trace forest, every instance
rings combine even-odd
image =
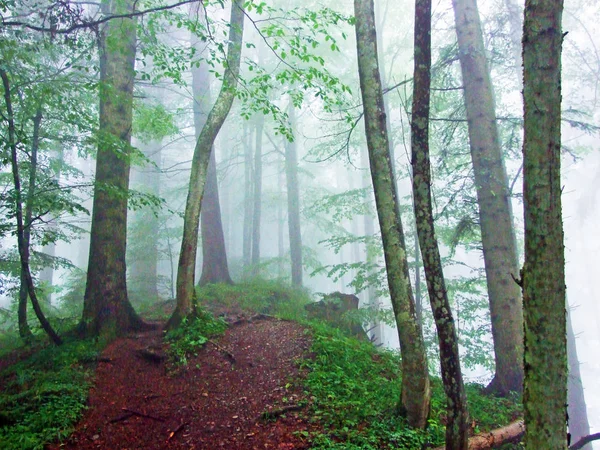
[[[600,242],[597,237],[600,116],[600,5],[586,0],[451,0],[378,1],[142,0],[0,0],[0,409],[0,448],[13,449],[470,449],[591,449],[600,436],[600,370],[596,271]]]

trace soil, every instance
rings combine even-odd
[[[251,318],[237,318],[224,335],[205,344],[185,367],[174,367],[165,357],[161,331],[153,331],[116,340],[105,349],[98,365],[94,384],[89,396],[89,408],[69,441],[48,447],[53,450],[61,448],[75,449],[306,449],[309,445],[297,431],[313,431],[314,427],[305,417],[307,400],[302,389],[298,360],[306,356],[310,343],[302,327],[296,323],[262,316]]]

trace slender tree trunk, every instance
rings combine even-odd
[[[431,63],[431,0],[416,0],[415,8],[414,58],[413,97],[411,122],[412,162],[414,208],[418,238],[414,245],[422,249],[424,266],[430,302],[435,322],[438,338],[442,378],[447,400],[446,450],[466,450],[468,446],[469,426],[466,397],[462,376],[458,346],[458,337],[447,293],[438,243],[435,232],[431,194],[431,176],[429,146],[430,83]]]
[[[507,177],[500,145],[496,120],[493,93],[483,40],[476,0],[453,0],[469,132],[469,136],[479,208],[483,250],[491,315],[492,332],[494,341],[496,373],[489,389],[503,395],[511,391],[521,392],[523,379],[522,354],[523,328],[521,292],[510,276],[518,274],[518,263]]]
[[[35,313],[42,327],[55,345],[62,345],[62,340],[54,330],[44,315],[40,307],[37,297],[29,265],[30,255],[30,250],[29,243],[25,238],[25,229],[30,227],[31,223],[25,225],[23,217],[22,191],[19,171],[17,149],[16,130],[12,105],[12,99],[10,83],[8,75],[4,69],[0,68],[0,77],[2,80],[4,91],[4,98],[6,106],[8,126],[8,137],[7,144],[10,151],[11,167],[15,192],[15,213],[17,225],[17,239],[21,268],[21,272],[24,276],[29,296]]]
[[[251,132],[247,121],[245,121],[243,127],[244,153],[244,206],[243,210],[244,214],[243,221],[243,264],[245,274],[249,274],[251,263],[252,236],[252,210],[253,186],[252,182],[253,176],[252,150],[251,141]]]
[[[567,355],[569,371],[567,386],[568,400],[568,427],[571,438],[571,443],[576,443],[582,438],[590,434],[590,430],[584,393],[579,364],[576,341],[576,337],[573,329],[572,314],[568,310],[567,317]],[[592,450],[591,444],[588,444],[583,447],[584,450]]]
[[[415,298],[416,316],[420,327],[422,328],[423,324],[423,317],[422,319],[423,310],[421,288],[421,259],[419,243],[418,235],[415,224],[414,240],[415,242],[414,256],[415,262]]]
[[[302,286],[303,280],[302,253],[302,242],[300,218],[300,203],[298,173],[298,163],[296,141],[288,142],[285,149],[285,162],[287,189],[288,209],[288,218],[291,264],[292,285],[296,286]],[[290,99],[288,110],[289,120],[293,130],[296,128],[296,121],[295,112],[293,104]]]
[[[251,255],[252,275],[256,277],[260,272],[260,247],[262,196],[262,146],[264,122],[264,116],[260,113],[257,114],[255,126],[254,170],[253,203],[252,238],[252,250]]]
[[[33,213],[33,203],[35,196],[35,189],[37,174],[37,156],[39,147],[40,131],[40,127],[42,119],[42,111],[39,107],[33,119],[33,129],[32,144],[30,158],[29,177],[27,195],[25,202],[25,211],[23,237],[25,246],[30,249],[31,224]],[[18,324],[20,337],[27,342],[31,341],[32,335],[27,319],[28,288],[25,270],[21,267],[18,312]]]
[[[199,285],[204,285],[212,283],[220,283],[233,284],[229,273],[219,198],[216,159],[214,147],[211,151],[201,209],[202,269]],[[207,116],[210,110],[211,99],[209,67],[205,61],[201,61],[199,66],[192,68],[192,84],[194,99],[193,106],[196,141],[200,137],[201,131],[205,125]],[[203,8],[193,5],[197,16],[204,16]],[[197,49],[201,53],[201,47],[195,43]],[[205,21],[205,17],[198,17],[201,22]]]
[[[195,147],[184,219],[184,229],[177,276],[177,306],[166,327],[173,328],[177,326],[183,318],[195,312],[195,303],[194,278],[199,226],[200,213],[212,147],[215,139],[231,108],[235,95],[235,90],[239,73],[242,48],[244,15],[243,4],[242,0],[233,0],[231,10],[227,64],[223,78],[223,84],[215,103],[209,114]]]
[[[384,250],[390,294],[396,320],[402,354],[402,390],[400,408],[411,426],[421,428],[426,426],[430,403],[430,388],[426,356],[421,332],[416,320],[413,294],[410,286],[404,239],[395,183],[389,151],[382,90],[377,55],[377,43],[372,0],[355,0],[354,5],[356,20],[356,29],[359,73],[372,178]]]
[[[567,356],[565,307],[566,303],[564,243],[562,219],[560,168],[561,132],[561,61],[562,39],[561,20],[563,5],[562,0],[526,0],[523,45],[524,77],[524,148],[525,263],[522,274],[524,302],[525,371],[524,386],[524,416],[526,429],[525,448],[533,450],[546,449],[565,449],[567,445]]]
[[[130,169],[130,157],[134,71],[136,44],[136,19],[125,18],[108,21],[100,33],[100,110],[99,143],[96,166],[89,260],[82,318],[79,329],[82,334],[90,336],[102,335],[111,337],[141,328],[145,325],[135,312],[128,299],[127,293],[126,268],[127,204]],[[103,1],[102,6],[104,14],[128,14],[134,10],[134,3],[130,0],[119,2]]]

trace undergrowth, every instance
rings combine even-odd
[[[0,385],[3,389],[0,395],[0,448],[13,449],[43,449],[45,443],[66,438],[73,430],[75,423],[81,416],[86,404],[92,373],[99,354],[97,344],[89,340],[83,340],[65,342],[61,347],[50,346],[43,349],[24,360],[5,369],[0,375]]]
[[[217,305],[230,310],[237,309],[276,316],[283,319],[300,320],[306,316],[304,306],[312,301],[307,291],[292,287],[280,281],[256,278],[233,285],[221,284],[212,284],[197,288],[198,303],[209,307]]]
[[[187,365],[189,357],[196,355],[199,348],[203,346],[210,338],[220,335],[224,332],[228,324],[221,319],[215,318],[209,313],[200,309],[194,317],[184,318],[181,324],[176,328],[168,332],[165,337],[165,341],[169,344],[168,353],[173,363],[177,365]]]
[[[309,418],[323,427],[323,432],[315,433],[301,432],[311,441],[313,449],[420,449],[425,443],[434,446],[443,445],[445,428],[440,419],[445,415],[445,397],[440,379],[432,379],[432,407],[427,431],[410,428],[405,420],[397,414],[397,406],[400,395],[400,356],[394,352],[376,349],[369,343],[350,338],[339,331],[324,324],[311,323],[310,332],[312,336],[311,358],[303,361],[303,366],[307,369],[306,390],[311,406]],[[492,429],[509,423],[521,414],[519,407],[514,401],[482,395],[482,386],[470,384],[467,388],[471,417],[475,424],[475,432]]]

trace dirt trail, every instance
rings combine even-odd
[[[309,447],[295,432],[310,429],[310,424],[300,417],[302,411],[296,409],[303,396],[300,386],[289,384],[298,373],[297,360],[307,353],[309,342],[302,327],[295,323],[262,317],[260,320],[244,321],[230,327],[222,337],[205,345],[196,357],[190,359],[188,366],[175,373],[167,373],[168,365],[161,357],[162,351],[161,335],[157,332],[142,334],[115,341],[104,351],[96,373],[96,382],[90,393],[89,408],[70,440],[62,445],[50,448],[89,449],[302,449]],[[265,420],[264,413],[274,410],[276,418]],[[150,356],[141,354],[150,351]]]

